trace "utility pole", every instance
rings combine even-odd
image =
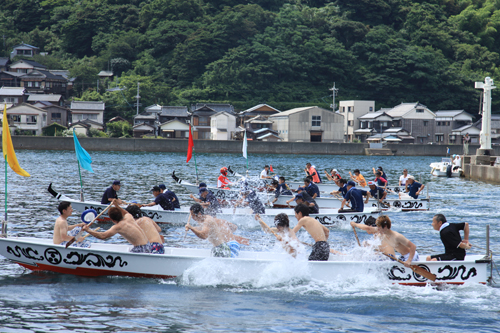
[[[332,91],[333,99],[333,103],[331,107],[332,107],[334,113],[335,111],[335,97],[337,94],[339,90],[339,89],[335,87],[335,81],[333,87],[328,90]]]
[[[480,148],[477,150],[476,155],[490,155],[494,152],[491,147],[491,90],[495,89],[494,82],[490,77],[486,77],[484,82],[475,82],[475,89],[483,89],[483,93],[482,124],[482,128],[480,132]]]
[[[139,113],[139,109],[140,103],[139,103],[141,96],[140,98],[139,91],[140,87],[140,83],[138,81],[137,86],[137,95],[136,97],[137,101],[136,106],[137,104],[137,111],[136,115],[140,114]]]

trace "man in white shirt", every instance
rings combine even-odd
[[[458,155],[454,155],[454,158],[452,164],[453,162],[453,171],[454,171],[459,168],[461,168],[461,159],[460,155],[456,154]]]
[[[404,169],[403,171],[403,175],[400,176],[399,181],[399,186],[406,186],[406,184],[408,177],[408,173],[407,169]]]
[[[269,165],[265,165],[264,169],[261,173],[260,175],[260,179],[271,179],[272,177],[268,175],[269,173]]]

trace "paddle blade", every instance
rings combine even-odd
[[[416,273],[434,282],[435,282],[436,278],[436,275],[428,271],[417,265],[410,265],[411,269]]]

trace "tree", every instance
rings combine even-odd
[[[117,122],[112,122],[107,124],[107,131],[109,135],[109,137],[123,137],[127,138],[132,136],[132,127],[129,122],[123,121],[115,121]]]

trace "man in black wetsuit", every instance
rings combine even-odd
[[[429,256],[425,259],[428,261],[441,261],[464,260],[466,254],[465,250],[470,249],[471,246],[468,240],[469,238],[469,226],[467,222],[461,223],[448,223],[444,215],[442,214],[437,214],[433,217],[432,224],[434,230],[439,230],[441,240],[445,248],[445,253],[436,255]],[[462,241],[459,231],[464,230],[464,238]]]

